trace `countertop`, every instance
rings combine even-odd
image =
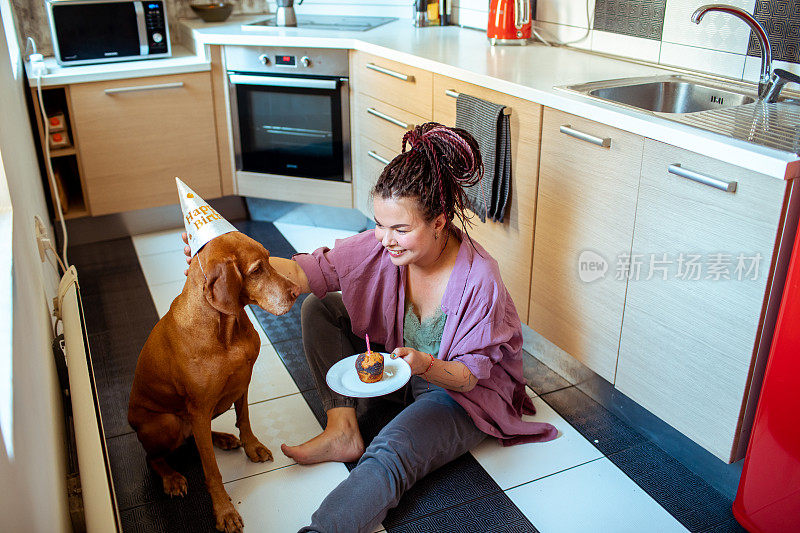
[[[198,52],[166,59],[61,68],[43,78],[43,85],[74,83],[119,77],[132,77],[208,69],[209,63],[204,54],[204,45],[235,45],[334,48],[354,49],[374,54],[525,99],[695,152],[780,179],[800,178],[800,157],[796,154],[759,146],[670,121],[650,114],[604,103],[553,88],[557,86],[609,79],[675,73],[670,70],[597,55],[573,49],[535,44],[524,46],[491,47],[484,32],[455,26],[416,28],[408,19],[401,19],[365,32],[328,31],[291,28],[261,28],[255,31],[242,29],[242,25],[257,18],[253,16],[235,16],[223,23],[205,23],[198,19],[180,21],[182,43]]]

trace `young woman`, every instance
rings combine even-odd
[[[523,422],[520,415],[535,412],[525,392],[521,354],[521,323],[494,261],[484,249],[454,225],[457,217],[466,231],[467,201],[463,187],[475,184],[483,172],[477,142],[465,131],[427,122],[403,136],[402,153],[385,167],[372,192],[376,228],[336,242],[334,249],[323,248],[288,259],[271,258],[271,264],[307,292],[314,292],[303,303],[301,316],[305,352],[327,415],[327,425],[321,434],[298,446],[281,445],[282,452],[302,465],[327,461],[359,461],[347,478],[328,495],[302,532],[370,532],[418,479],[473,448],[488,435],[498,438],[504,445],[550,440],[558,434],[550,424]],[[406,408],[387,424],[366,448],[357,424],[355,399],[333,393],[324,380],[330,367],[344,357],[365,351],[365,334],[393,357],[401,357],[410,365],[413,376],[405,390]]]

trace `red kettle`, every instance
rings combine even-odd
[[[531,0],[491,0],[490,4],[487,31],[487,35],[492,45],[506,45],[510,44],[525,45],[531,37]]]

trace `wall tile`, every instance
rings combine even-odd
[[[698,7],[710,3],[706,0],[667,0],[662,41],[679,44],[693,46],[734,53],[744,54],[746,50],[750,31],[748,25],[734,16],[717,12],[708,12],[699,24],[691,23],[691,16]],[[755,0],[725,0],[726,4],[735,6],[752,12]]]
[[[587,26],[586,0],[538,0],[536,11],[536,20],[539,21],[586,28]],[[595,0],[588,0],[589,14],[591,15],[595,7]]]
[[[596,30],[592,31],[592,41],[591,50],[599,52],[618,55],[631,58],[654,62],[658,62],[661,41],[636,37]]]
[[[796,0],[758,0],[756,3],[754,16],[766,29],[771,44],[773,60],[778,60],[796,63],[800,63],[800,3]],[[760,47],[754,34],[750,38],[747,54],[760,57]]]
[[[761,62],[760,56],[756,57],[752,56],[747,56],[745,60],[744,79],[750,81],[757,82],[759,78]],[[775,68],[780,68],[791,72],[800,75],[800,63],[793,63],[782,61],[773,61],[772,66]],[[785,87],[794,91],[800,91],[800,86],[793,84],[789,84]]]
[[[745,56],[738,54],[670,43],[662,41],[659,64],[674,66],[740,79],[744,70]]]
[[[569,46],[582,49],[591,50],[591,37],[592,33],[584,28],[544,22],[538,22],[536,28],[546,40],[552,43],[563,43],[570,42]]]
[[[596,0],[594,23],[594,28],[598,30],[655,40],[661,39],[664,17],[666,0]]]
[[[456,24],[466,27],[478,29],[486,31],[488,23],[488,11],[478,11],[470,9],[459,9],[455,21]]]

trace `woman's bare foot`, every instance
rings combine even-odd
[[[335,408],[328,411],[328,425],[321,434],[298,446],[289,446],[282,444],[281,449],[284,454],[300,464],[311,464],[330,461],[339,462],[348,462],[358,460],[365,451],[363,440],[357,425],[354,408]]]

